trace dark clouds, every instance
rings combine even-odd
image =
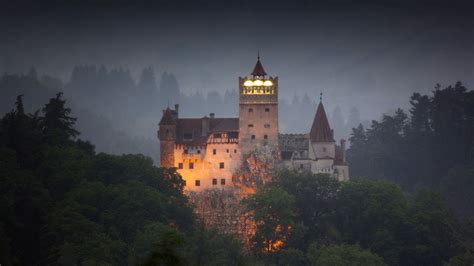
[[[253,66],[257,49],[262,51],[263,63],[269,73],[280,76],[282,97],[291,98],[294,92],[314,96],[324,89],[328,108],[340,105],[344,112],[356,104],[364,116],[369,117],[407,103],[408,95],[414,91],[429,92],[436,82],[447,84],[462,79],[471,89],[474,84],[474,31],[473,6],[467,1],[340,1],[328,2],[316,1],[289,1],[285,2],[265,1],[129,1],[67,1],[25,2],[5,4],[0,16],[2,39],[0,46],[0,71],[23,72],[31,65],[36,65],[40,72],[48,72],[67,79],[73,66],[79,64],[100,64],[129,67],[135,74],[146,66],[153,66],[157,72],[170,71],[177,75],[182,90],[186,92],[220,90],[237,87],[237,76],[247,74]]]

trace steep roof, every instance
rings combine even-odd
[[[168,107],[163,113],[162,119],[160,120],[159,125],[175,125],[176,123],[175,119],[173,117],[172,110]]]
[[[177,120],[177,126],[176,143],[180,144],[195,145],[204,145],[207,141],[208,136],[202,136],[203,128],[203,119],[209,119],[209,129],[208,133],[227,132],[239,132],[239,118],[181,118]],[[192,133],[192,140],[184,140],[184,133]]]
[[[329,123],[322,102],[320,102],[317,109],[316,114],[314,118],[310,133],[310,140],[313,142],[334,142],[333,134],[329,125]]]
[[[251,75],[256,76],[263,76],[267,75],[267,74],[264,69],[262,63],[261,64],[260,59],[258,56],[257,62],[251,74]]]

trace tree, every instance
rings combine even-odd
[[[293,211],[294,197],[281,188],[269,186],[263,188],[257,193],[243,200],[243,204],[247,206],[249,210],[253,212],[255,221],[257,226],[256,233],[253,239],[255,247],[260,251],[267,252],[276,252],[284,246],[290,235],[294,215]]]
[[[70,117],[71,109],[65,106],[66,100],[62,100],[62,93],[57,93],[55,98],[51,98],[42,110],[44,117],[42,117],[40,121],[43,132],[45,138],[45,142],[51,145],[67,144],[71,139],[75,138],[80,134],[74,127],[77,118]]]
[[[309,247],[308,253],[308,257],[312,265],[325,266],[343,266],[347,265],[360,266],[380,266],[385,265],[383,259],[375,254],[356,245],[339,245],[323,246],[319,248],[314,244]]]

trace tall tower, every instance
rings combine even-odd
[[[174,156],[174,150],[176,138],[176,123],[178,108],[176,104],[176,110],[172,110],[168,107],[165,111],[164,109],[162,118],[159,123],[158,137],[160,141],[160,167],[175,167]]]
[[[241,149],[242,155],[246,155],[256,148],[262,145],[268,145],[278,148],[278,77],[267,76],[259,57],[258,55],[256,64],[250,76],[243,77],[239,77],[239,142]]]

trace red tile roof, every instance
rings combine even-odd
[[[222,132],[239,132],[239,118],[205,118],[182,118],[177,120],[176,142],[177,144],[198,145],[203,145],[207,142],[208,134],[204,136],[202,135],[203,129],[203,119],[209,119],[209,133]],[[184,140],[184,133],[191,133],[193,136],[192,140]]]
[[[314,118],[310,133],[310,140],[313,142],[334,142],[333,133],[329,125],[329,123],[322,102],[320,102],[318,106],[316,114]]]

